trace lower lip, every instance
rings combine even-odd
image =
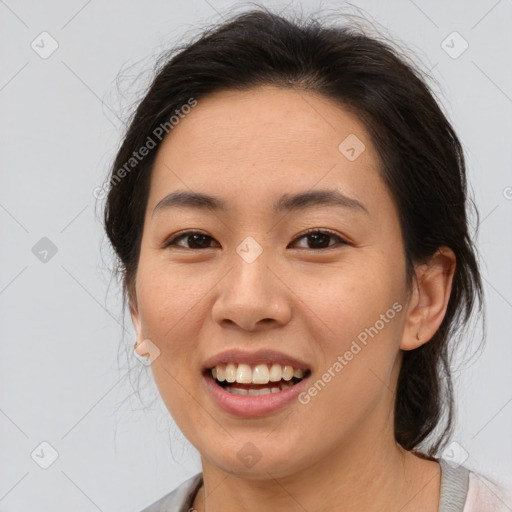
[[[214,401],[220,408],[229,413],[236,416],[247,417],[256,417],[272,413],[284,408],[294,400],[304,388],[308,379],[307,377],[303,379],[296,384],[282,391],[256,396],[235,395],[227,391],[215,382],[212,377],[203,374],[203,379],[207,389]]]

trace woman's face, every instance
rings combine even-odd
[[[153,171],[145,219],[132,313],[139,340],[148,339],[161,351],[151,365],[161,396],[179,427],[203,457],[203,461],[225,471],[260,478],[284,476],[314,465],[340,451],[369,447],[386,432],[392,436],[393,393],[399,367],[400,344],[407,333],[407,293],[403,244],[397,211],[378,170],[377,153],[359,120],[328,99],[306,92],[268,87],[243,91],[224,91],[202,99],[172,130],[159,149]],[[197,199],[160,202],[177,191],[211,196],[221,207],[209,207]],[[212,378],[211,367],[220,379],[243,381],[220,385]],[[166,244],[174,235],[181,235],[173,244]],[[297,378],[286,380],[294,370]]]

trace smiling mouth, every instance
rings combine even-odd
[[[311,373],[309,369],[304,370],[287,365],[281,365],[277,363],[266,364],[266,363],[255,365],[230,363],[223,365],[218,365],[207,370],[207,375],[211,377],[218,385],[231,394],[243,396],[258,396],[273,393],[277,393],[289,388],[308,377]]]

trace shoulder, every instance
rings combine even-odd
[[[144,509],[140,512],[188,512],[192,505],[193,500],[198,490],[202,484],[202,473],[198,473],[181,484],[171,492]]]
[[[469,485],[466,503],[463,512],[509,512],[512,508],[512,489],[506,487],[502,484],[474,471],[469,471]]]
[[[510,512],[512,508],[512,490],[478,472],[466,467],[441,458],[438,461],[441,466],[442,473],[441,482],[441,495],[439,512]]]

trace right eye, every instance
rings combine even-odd
[[[209,248],[208,241],[215,240],[211,237],[203,233],[196,231],[187,231],[176,235],[164,243],[164,248],[171,246],[176,246],[188,249],[202,249]],[[186,244],[191,244],[188,246],[184,246],[177,242],[184,240]]]

